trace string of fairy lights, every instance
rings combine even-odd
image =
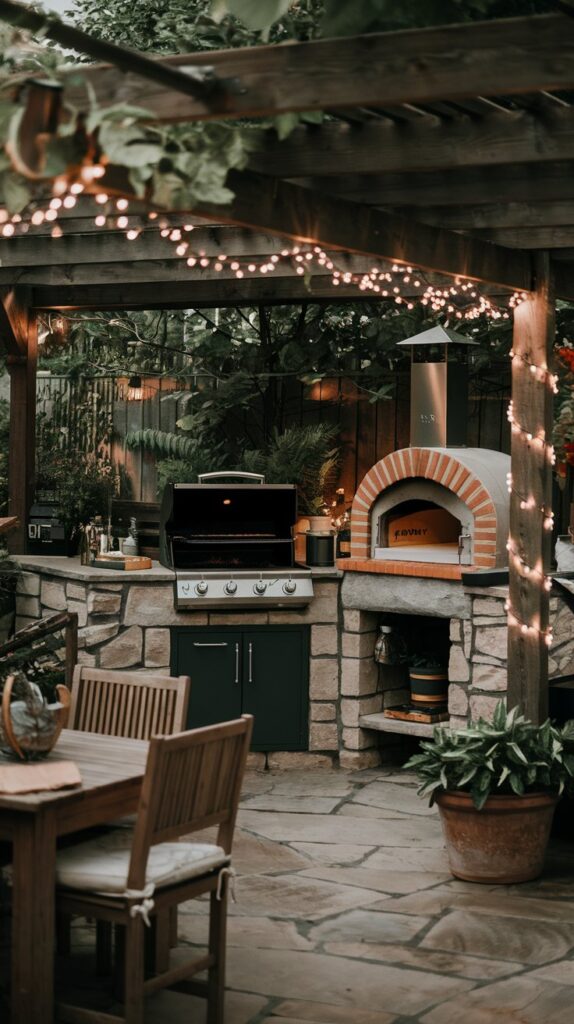
[[[432,312],[445,314],[455,321],[472,321],[485,316],[495,321],[509,319],[514,308],[527,298],[528,292],[515,292],[509,295],[507,305],[501,307],[479,291],[475,282],[458,275],[451,283],[437,287],[426,280],[423,272],[408,265],[375,265],[365,272],[350,271],[337,265],[333,253],[328,253],[319,245],[292,245],[264,258],[234,257],[222,251],[210,256],[202,249],[194,249],[191,237],[196,225],[188,223],[178,227],[170,223],[169,216],[152,210],[145,215],[130,213],[130,201],[124,197],[114,198],[105,192],[86,192],[106,171],[98,165],[82,169],[83,180],[70,183],[64,177],[55,179],[51,197],[43,204],[38,203],[28,219],[17,213],[11,216],[0,208],[0,235],[5,238],[27,233],[31,229],[51,224],[51,238],[58,239],[65,235],[65,220],[60,216],[73,210],[82,194],[92,198],[97,208],[94,218],[95,227],[123,233],[128,242],[133,242],[154,226],[162,239],[173,246],[175,253],[190,269],[208,270],[240,279],[271,275],[282,265],[290,267],[296,275],[310,279],[317,274],[330,274],[332,287],[351,287],[411,310],[418,304]]]
[[[478,290],[474,282],[459,276],[439,289],[428,282],[421,271],[407,265],[373,266],[367,271],[358,273],[337,267],[334,257],[318,245],[300,245],[286,246],[277,252],[262,259],[230,257],[225,251],[210,255],[192,246],[193,223],[175,227],[166,215],[151,209],[143,219],[141,214],[130,215],[130,202],[126,197],[112,198],[105,191],[90,193],[98,209],[94,217],[94,227],[123,232],[128,242],[134,242],[151,226],[155,226],[161,238],[172,244],[176,254],[191,270],[195,268],[233,275],[238,280],[259,275],[272,275],[281,263],[289,265],[297,276],[310,278],[314,274],[330,273],[333,287],[354,286],[361,293],[370,292],[375,297],[391,301],[411,311],[417,303],[433,312],[445,314],[454,320],[469,321],[485,316],[495,321],[509,319],[513,310],[530,296],[524,291],[510,294],[506,308],[500,308]],[[65,234],[61,214],[73,210],[80,196],[104,175],[105,169],[98,165],[82,169],[82,179],[70,184],[66,178],[57,178],[53,184],[52,196],[43,204],[37,204],[27,219],[0,209],[0,236],[7,238],[26,233],[32,228],[51,224],[51,238],[58,239]],[[546,592],[551,591],[552,581],[540,560],[532,566],[525,558],[511,534],[507,544],[508,556],[518,574],[530,583],[534,581]],[[507,414],[512,433],[521,436],[528,447],[542,451],[552,466],[556,462],[554,448],[544,430],[532,431],[517,420],[512,400]],[[519,493],[510,472],[507,477],[508,492],[516,497],[521,511],[538,514],[543,530],[553,530],[554,515],[550,505],[538,503],[532,494]],[[547,365],[532,361],[528,356],[511,350],[511,362],[521,361],[540,385],[558,392],[558,378]],[[549,647],[552,643],[552,627],[542,628],[535,616],[528,622],[521,620],[509,600],[505,604],[509,624],[517,627],[524,636],[540,636]]]
[[[532,566],[524,557],[511,534],[506,545],[509,559],[518,575],[532,583],[533,579],[546,593],[552,589],[552,577],[547,574],[541,558]],[[513,434],[521,437],[528,448],[538,449],[553,467],[557,463],[553,443],[548,439],[544,430],[533,432],[517,420],[512,399],[508,405],[507,417]],[[554,514],[551,507],[545,503],[539,503],[533,495],[521,492],[514,484],[513,475],[510,471],[507,475],[507,489],[510,494],[514,494],[522,511],[527,511],[537,514],[541,519],[543,530],[550,531],[554,528]],[[536,363],[526,355],[510,350],[509,357],[513,365],[521,364],[527,367],[534,380],[554,394],[558,393],[558,376],[544,363]],[[508,598],[505,604],[509,624],[517,627],[524,636],[541,637],[549,648],[553,641],[552,627],[541,628],[539,620],[535,617],[528,622],[520,619]]]

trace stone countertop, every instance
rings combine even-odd
[[[126,571],[114,569],[107,570],[81,565],[79,557],[51,556],[30,556],[23,555],[14,557],[24,571],[35,572],[57,577],[90,583],[131,582],[155,584],[165,582],[173,582],[175,573],[154,561],[150,570]],[[341,571],[333,567],[323,568],[311,568],[311,577],[319,579],[337,579],[343,576]]]

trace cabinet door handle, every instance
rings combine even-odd
[[[253,682],[253,646],[252,642],[249,642],[248,647],[249,668],[248,669],[248,682],[251,683]]]
[[[237,641],[235,644],[235,685],[239,685],[239,644]]]
[[[195,647],[224,647],[228,646],[227,642],[194,642],[193,645]]]

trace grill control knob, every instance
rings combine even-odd
[[[263,595],[266,591],[267,587],[267,583],[262,580],[258,580],[254,585],[253,589],[256,595]]]
[[[229,595],[235,594],[237,590],[237,583],[233,580],[229,580],[224,587],[224,592]]]
[[[283,585],[283,589],[284,593],[290,595],[295,593],[297,585],[295,581],[289,578]]]
[[[206,594],[208,590],[208,584],[205,580],[201,580],[196,584],[195,589],[196,593],[200,596],[202,596]]]

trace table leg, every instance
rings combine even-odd
[[[11,997],[11,1024],[53,1024],[54,992],[53,986],[55,913],[54,908],[56,841],[56,830],[53,816],[48,812],[32,814],[22,814],[14,832],[13,847],[12,972]]]

